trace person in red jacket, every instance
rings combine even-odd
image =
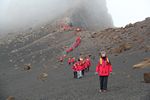
[[[86,72],[88,72],[91,65],[91,61],[89,56],[85,58],[85,68]]]
[[[78,79],[82,78],[84,74],[83,71],[84,67],[82,63],[82,60],[81,59],[77,59],[79,60],[73,65],[76,65],[77,77]]]
[[[59,57],[59,62],[63,62],[63,57],[61,57],[63,56]]]
[[[75,57],[72,57],[70,61],[72,65],[73,64],[75,63]]]
[[[80,45],[81,41],[81,37],[79,35],[76,39],[75,43],[73,44],[73,48],[76,48]]]
[[[78,63],[77,62],[73,64],[72,68],[74,76],[74,78],[77,78],[77,69]]]
[[[106,53],[107,52],[103,51],[102,50],[100,59],[96,68],[96,72],[99,76],[100,82],[100,91],[98,92],[106,92],[107,90],[108,77],[112,71],[112,66],[107,56],[106,57]]]
[[[84,76],[85,66],[85,60],[81,57],[79,58],[80,62],[80,65],[82,73],[82,76]]]
[[[72,50],[73,52],[73,47],[71,47],[67,49],[66,52],[67,53],[71,52]]]
[[[71,63],[71,59],[73,58],[69,57],[68,60],[68,65],[72,64]]]

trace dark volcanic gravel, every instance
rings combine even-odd
[[[144,72],[150,72],[150,68],[138,69],[133,69],[132,66],[138,63],[144,59],[150,57],[149,47],[150,41],[149,42],[150,24],[150,20],[149,18],[145,21],[129,25],[124,28],[107,29],[101,32],[95,33],[88,32],[82,31],[84,32],[79,33],[82,38],[81,45],[69,54],[78,57],[80,53],[91,54],[92,56],[92,66],[90,72],[86,73],[82,79],[73,79],[73,74],[70,66],[67,65],[66,61],[62,64],[57,62],[57,58],[63,54],[63,46],[70,46],[75,40],[75,36],[73,31],[63,32],[48,32],[44,34],[31,39],[31,37],[23,42],[19,42],[15,38],[11,43],[1,44],[0,47],[0,100],[6,100],[7,97],[11,96],[15,97],[15,100],[150,100],[150,83],[144,83],[143,76]],[[99,93],[99,80],[98,76],[94,74],[96,65],[99,58],[98,53],[101,48],[105,48],[108,53],[113,66],[113,74],[109,77],[108,90],[110,90],[106,93]],[[126,47],[121,48],[121,52],[112,52],[112,50],[118,48],[121,44],[127,42],[132,43],[132,48],[126,51]],[[31,70],[24,70],[24,66],[27,64],[31,64]],[[34,36],[34,33],[30,34]],[[41,31],[38,33],[42,33]],[[45,75],[47,76],[40,76]]]

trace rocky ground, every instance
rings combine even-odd
[[[67,55],[77,57],[81,54],[86,55],[90,53],[92,61],[92,66],[90,72],[86,73],[85,77],[81,79],[73,79],[71,68],[72,67],[67,65],[66,60],[62,63],[58,62],[58,57],[64,54],[63,47],[72,45],[71,44],[75,41],[76,35],[74,31],[65,31],[59,30],[57,26],[53,25],[43,25],[42,27],[35,29],[29,29],[29,30],[16,35],[16,34],[11,35],[1,38],[0,43],[0,68],[1,66],[0,75],[0,100],[6,100],[7,97],[12,96],[17,100],[77,100],[116,100],[150,100],[150,87],[149,83],[144,83],[143,76],[144,72],[150,72],[149,67],[142,69],[133,69],[133,65],[134,65],[144,60],[144,58],[150,58],[150,22],[150,18],[148,18],[143,21],[134,24],[130,24],[125,27],[119,28],[112,28],[106,29],[100,32],[96,32],[82,31],[76,34],[81,36],[81,45],[72,52]],[[99,85],[98,76],[94,75],[96,65],[98,61],[99,57],[99,52],[103,49],[107,51],[112,63],[113,67],[113,73],[109,79],[109,92],[100,94],[98,91]]]

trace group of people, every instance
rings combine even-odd
[[[66,53],[68,53],[72,51],[80,45],[81,41],[81,37],[79,35],[77,38],[76,36],[76,40],[67,50],[66,48]]]
[[[88,72],[90,68],[91,64],[90,56],[88,56],[84,58],[82,57],[78,57],[80,58],[76,61],[75,62],[75,58],[70,58],[68,59],[68,63],[69,65],[72,64],[72,67],[74,78],[80,79],[81,78],[84,76],[84,72]]]
[[[73,51],[75,48],[77,48],[80,44],[81,43],[81,37],[80,36],[76,37],[76,41],[68,49],[66,45],[63,49],[66,49],[65,52],[63,56],[61,56],[58,58],[59,59],[59,62],[63,62],[65,58],[67,58],[67,54]],[[66,48],[67,48],[67,49]],[[69,59],[70,59],[70,58]]]
[[[112,71],[112,66],[109,59],[108,58],[105,51],[102,51],[100,57],[98,64],[97,63],[95,74],[98,74],[100,83],[100,88],[99,92],[106,92],[107,90],[108,78],[110,74]],[[84,74],[85,71],[88,72],[91,65],[91,63],[90,56],[84,58],[82,57],[78,57],[80,58],[76,61],[75,57],[69,57],[68,62],[69,65],[72,65],[72,67],[74,78],[80,79],[81,78],[85,75]],[[74,48],[78,47],[81,42],[81,38],[79,35],[76,39],[75,43],[70,47],[67,50],[66,48],[66,53],[68,53],[72,51],[73,51]],[[72,25],[71,27],[69,26],[65,26],[64,29],[66,30],[71,29]],[[65,57],[66,59],[66,55],[62,56],[64,57],[60,57],[60,61],[62,62]],[[78,28],[77,27],[76,32],[80,32],[81,30],[82,29]]]
[[[100,58],[96,67],[95,75],[96,73],[99,77],[100,84],[100,88],[99,92],[106,92],[107,90],[108,78],[110,74],[112,71],[112,66],[110,61],[107,56],[105,51],[102,51],[100,57]],[[84,76],[84,72],[88,72],[91,65],[91,63],[90,56],[85,57],[84,60],[81,56],[78,60],[77,62],[74,57],[68,59],[68,63],[69,65],[72,64],[72,68],[74,76],[74,78],[80,79],[81,78]]]
[[[110,61],[107,56],[105,51],[102,51],[100,55],[100,58],[96,67],[95,75],[96,73],[99,77],[100,84],[100,88],[99,92],[106,92],[107,90],[108,78],[110,74],[112,71],[112,66]],[[84,58],[80,56],[79,59],[76,60],[75,57],[69,57],[68,62],[69,65],[72,65],[72,67],[74,78],[79,79],[83,77],[84,76],[84,72],[88,72],[91,65],[91,63],[90,56],[88,56]],[[81,42],[81,38],[82,37],[78,36],[72,46],[65,50],[66,54],[67,54],[72,51],[77,47],[78,47]],[[60,57],[59,61],[62,62],[63,62],[64,58],[66,58],[66,55],[65,55],[61,57]],[[81,31],[79,27],[76,31],[79,32]]]

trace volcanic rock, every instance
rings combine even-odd
[[[148,73],[144,73],[144,79],[145,83],[150,83],[150,72]]]

